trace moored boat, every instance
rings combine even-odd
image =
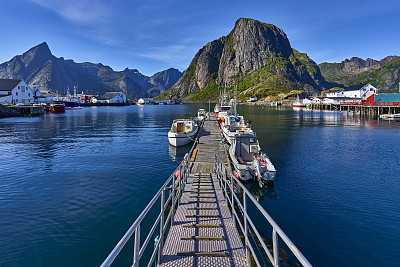
[[[225,117],[223,122],[221,125],[221,130],[226,141],[230,144],[232,143],[234,138],[236,134],[245,133],[255,134],[254,133],[254,132],[249,124],[249,123],[244,121],[244,117],[239,115],[238,116],[230,115],[226,117]]]
[[[243,181],[257,180],[261,187],[268,183],[272,183],[274,181],[276,170],[274,166],[264,152],[262,153],[259,145],[258,138],[254,134],[248,133],[244,133],[242,134],[236,134],[231,145],[229,149],[229,154],[235,173],[234,171],[235,176]]]
[[[49,107],[50,112],[65,112],[65,105],[63,101],[58,100],[54,100],[50,105],[50,109]]]
[[[177,119],[179,120],[174,120],[172,124],[171,129],[168,133],[168,138],[170,145],[174,146],[175,147],[183,146],[190,143],[190,142],[194,141],[196,135],[198,131],[199,127],[193,120],[189,119]]]
[[[301,108],[302,107],[306,107],[306,104],[302,102],[299,98],[298,96],[297,99],[293,104],[293,107]]]

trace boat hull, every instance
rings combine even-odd
[[[65,106],[63,105],[52,105],[54,104],[50,105],[50,112],[56,113],[57,112],[65,112]]]
[[[194,141],[194,139],[198,129],[196,128],[197,129],[193,131],[188,133],[173,133],[169,132],[168,134],[168,138],[169,144],[175,147],[178,147],[186,145]]]

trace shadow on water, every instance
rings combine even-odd
[[[193,145],[193,143],[190,143],[186,145],[181,147],[176,147],[169,145],[168,149],[168,153],[172,160],[175,161],[182,161],[186,153],[188,153]]]
[[[273,199],[277,199],[277,195],[275,191],[274,186],[273,184],[269,185],[266,187],[261,188],[257,182],[250,182],[244,184],[245,186],[252,194],[257,201],[257,202],[261,203],[264,199],[264,198]]]

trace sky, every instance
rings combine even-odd
[[[127,68],[136,69],[148,76],[171,67],[184,71],[199,49],[211,41],[229,34],[238,18],[245,17],[276,25],[286,33],[292,47],[309,55],[316,63],[329,62],[340,62],[344,59],[354,57],[380,59],[390,55],[400,55],[400,1],[396,0],[373,1],[369,0],[337,0],[333,1],[315,0],[296,1],[292,0],[240,0],[199,1],[167,0],[40,0],[1,0],[0,11],[0,64],[42,42],[47,42],[53,55],[78,62],[104,63],[117,71]]]

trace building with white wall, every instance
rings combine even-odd
[[[127,99],[125,94],[122,92],[108,92],[106,93],[100,97],[97,98],[97,102],[100,103],[126,103]]]
[[[366,100],[366,98],[373,94],[377,94],[377,90],[375,87],[368,83],[369,84],[362,84],[349,87],[342,89],[329,92],[326,93],[326,97],[329,98],[345,98],[362,100]]]
[[[19,79],[0,79],[0,103],[7,103],[15,105],[19,103],[26,104],[32,103],[34,100],[34,92],[23,80]]]

